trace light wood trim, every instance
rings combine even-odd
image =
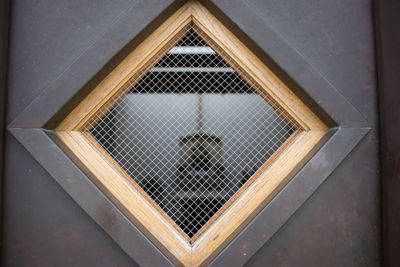
[[[298,121],[305,130],[325,130],[327,126],[293,93],[292,93],[288,87],[256,56],[214,16],[204,7],[196,1],[192,1],[191,10],[193,14],[193,21],[208,35],[232,58],[246,71],[294,118]]]
[[[243,44],[208,11],[202,5],[195,1],[189,1],[168,19],[118,65],[60,124],[54,131],[59,137],[93,175],[93,180],[96,184],[118,207],[159,249],[177,265],[195,266],[207,264],[213,257],[219,253],[222,249],[277,193],[291,178],[290,174],[301,162],[327,131],[325,124],[299,99],[290,91],[288,87]],[[172,223],[162,216],[158,209],[150,204],[141,193],[141,189],[130,182],[119,168],[112,168],[109,161],[105,160],[104,153],[91,144],[89,135],[78,131],[93,118],[93,115],[105,108],[104,104],[120,90],[123,85],[145,65],[181,30],[192,21],[209,36],[231,57],[263,87],[301,126],[303,131],[297,132],[296,138],[281,154],[258,179],[254,179],[251,184],[230,206],[204,234],[191,246],[179,231],[174,228]]]
[[[184,24],[182,28],[169,39],[167,43],[163,44],[164,48],[159,51],[151,56],[151,60],[147,61],[146,63],[139,67],[137,73],[136,71],[129,77],[131,78],[122,81],[123,85],[116,89],[115,93],[111,93],[107,99],[106,97],[101,106],[97,106],[93,111],[88,114],[89,119],[85,119],[82,123],[77,125],[75,130],[84,130],[90,128],[94,125],[117,103],[129,92],[131,88],[135,86],[148,72],[152,67],[158,63],[157,59],[161,58],[167,52],[168,46],[166,49],[165,45],[169,43],[177,43],[187,33],[188,29],[184,27]]]
[[[241,78],[247,82],[250,87],[254,90],[280,115],[295,129],[297,130],[301,128],[297,121],[289,114],[281,106],[278,102],[269,95],[265,89],[261,88],[259,84],[255,80],[251,78],[245,70],[239,65],[235,62],[230,61],[232,60],[227,60],[226,62]],[[231,57],[223,50],[219,47],[214,51],[223,59],[231,59]],[[203,30],[202,31],[196,23],[193,29],[200,37],[204,39],[204,35],[207,35]],[[211,42],[212,46],[215,46],[214,42]],[[203,40],[206,42],[207,44],[207,40]],[[209,39],[208,35],[206,38]]]
[[[204,265],[217,255],[227,243],[231,241],[234,237],[277,193],[289,180],[289,174],[302,160],[326,133],[327,127],[297,96],[293,94],[287,86],[242,43],[206,9],[197,2],[193,2],[193,21],[208,35],[233,59],[247,72],[298,122],[305,131],[298,136],[296,140],[262,176],[254,182],[224,214],[193,244],[192,253],[192,266]]]
[[[111,97],[115,95],[124,84],[135,74],[173,38],[191,21],[190,5],[184,5],[168,19],[118,65],[58,126],[55,131],[58,136],[95,177],[95,183],[124,213],[129,219],[137,225],[150,240],[155,244],[177,265],[190,265],[190,245],[182,233],[177,231],[170,222],[161,216],[161,213],[140,195],[140,191],[126,179],[121,178],[121,173],[112,168],[96,151],[88,142],[87,136],[77,131],[84,125],[93,119],[93,115],[100,111]]]
[[[301,130],[296,130],[268,159],[246,182],[234,195],[230,198],[212,218],[194,235],[191,239],[192,244],[196,242],[203,234],[205,232],[209,229],[226,210],[231,207],[232,204],[248,189],[249,189],[254,182],[261,177],[262,174],[275,162],[277,158],[281,156],[284,151],[291,145],[302,132]]]
[[[192,260],[193,266],[197,266],[206,264],[222,250],[224,246],[230,242],[238,232],[240,232],[247,223],[251,221],[254,217],[287,183],[291,177],[289,175],[293,170],[326,133],[325,131],[308,131],[300,134],[296,140],[262,176],[252,184],[250,188],[240,196],[238,200],[220,217],[218,221],[211,226],[193,245],[192,250]]]
[[[190,5],[185,5],[171,16],[133,51],[87,96],[61,123],[56,130],[63,131],[77,130],[108,101],[121,87],[155,55],[162,49],[164,45],[168,43],[179,31],[191,21]]]
[[[68,147],[94,176],[95,178],[94,182],[123,212],[126,216],[138,226],[154,244],[162,245],[161,249],[164,253],[172,255],[176,258],[175,263],[187,265],[190,261],[191,255],[191,249],[187,241],[174,229],[170,223],[166,221],[154,207],[125,179],[104,159],[88,141],[84,134],[76,131],[58,131],[57,135]]]
[[[156,209],[159,213],[176,231],[180,233],[183,238],[188,242],[190,242],[190,238],[187,235],[168,215],[155,201],[152,201],[151,197],[142,189],[140,185],[135,182],[135,181],[114,159],[97,141],[88,131],[81,133],[105,160],[116,172],[118,172],[121,179],[125,179],[146,201],[148,201],[152,208]]]

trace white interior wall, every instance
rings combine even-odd
[[[179,159],[178,152],[178,144],[181,137],[197,133],[197,94],[128,94],[115,108],[116,119],[119,123],[115,134],[129,149],[121,154],[128,153],[134,156],[135,176],[140,177],[156,176],[166,182],[174,178]],[[283,128],[287,131],[286,123],[263,98],[256,94],[203,94],[203,133],[210,135],[215,135],[222,139],[222,163],[225,168],[226,179],[240,181],[243,170],[258,166],[265,162],[269,155],[274,141],[270,141],[277,133],[275,128]],[[150,169],[154,170],[153,174],[148,174]]]

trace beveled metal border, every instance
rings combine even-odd
[[[63,188],[112,238],[137,264],[149,266],[171,265],[170,261],[106,198],[60,147],[51,132],[44,129],[54,118],[60,116],[61,110],[72,103],[85,87],[121,49],[128,45],[134,37],[140,36],[147,25],[154,21],[161,20],[159,15],[165,8],[167,16],[179,7],[181,1],[152,0],[135,3],[115,24],[111,25],[97,41],[90,47],[49,87],[44,90],[15,120],[8,125],[8,129],[16,138]],[[215,0],[202,3],[219,17],[226,17],[233,33],[242,32],[238,36],[245,40],[249,37],[256,47],[269,56],[271,60],[303,90],[296,93],[302,94],[327,114],[337,126],[330,131],[326,141],[289,183],[235,239],[214,259],[211,265],[219,266],[228,264],[232,266],[241,266],[255,254],[279,229],[325,180],[370,130],[371,126],[355,108],[319,73],[294,49],[259,16],[257,12],[245,2],[238,0]],[[255,29],[254,24],[263,25]],[[263,30],[262,34],[256,30],[260,28]]]
[[[173,266],[169,259],[160,252],[119,210],[91,181],[81,170],[64,152],[57,144],[56,140],[52,138],[53,133],[40,129],[18,129],[14,128],[9,130],[17,139],[33,156],[41,165],[74,200],[79,206],[85,210],[88,214],[122,249],[127,254],[137,263],[144,266]]]

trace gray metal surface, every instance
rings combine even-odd
[[[399,80],[400,67],[399,63],[400,57],[400,31],[399,33],[400,18],[398,15],[400,11],[400,1],[380,1],[375,1],[375,13],[376,23],[375,27],[377,34],[377,60],[379,87],[380,134],[381,146],[380,154],[382,179],[383,223],[383,236],[384,266],[400,266],[400,211],[399,207],[400,199],[400,140],[399,136],[400,130],[400,111],[399,107],[400,99],[400,78]]]
[[[8,121],[28,106],[30,101],[39,98],[53,86],[59,89],[55,95],[49,95],[46,101],[50,110],[54,104],[57,110],[97,73],[121,47],[112,46],[112,42],[121,42],[122,46],[134,44],[142,39],[140,33],[147,24],[147,30],[152,31],[153,26],[148,24],[154,20],[157,26],[157,17],[162,11],[168,15],[170,1],[146,1],[145,7],[143,1],[131,2],[129,12],[134,9],[147,11],[136,16],[126,15],[126,6],[116,4],[111,8],[108,1],[93,1],[92,5],[87,1],[84,8],[81,1],[69,2],[65,8],[61,2],[49,1],[45,2],[13,3],[13,31],[11,40],[10,63],[8,102],[11,103],[8,114]],[[22,158],[27,152],[9,136],[6,147],[7,168],[4,182],[6,194],[3,234],[5,232],[2,265],[27,266],[109,266],[113,265],[130,266],[135,265],[132,258],[142,265],[152,264],[156,266],[170,264],[160,252],[149,255],[151,243],[146,239],[143,245],[137,235],[141,235],[126,219],[120,215],[115,207],[109,207],[110,202],[106,199],[96,202],[99,208],[93,208],[96,222],[92,220],[59,188],[30,156]],[[65,47],[51,42],[46,44],[52,48],[44,47],[43,40],[70,38],[77,53],[71,53],[70,46]],[[102,220],[107,229],[114,232],[110,234],[116,240],[120,239],[119,246],[126,249],[126,253],[119,249],[115,242],[104,236],[104,232],[96,225]],[[75,166],[68,167],[62,160],[69,160],[63,152],[61,157],[51,154],[58,162],[53,162],[56,169],[63,171],[60,165],[72,170]],[[110,18],[101,14],[111,15],[110,22],[115,27],[127,27],[127,31],[117,31],[112,27],[99,27],[99,21]],[[31,135],[40,135],[32,144],[39,144],[42,137],[49,141],[49,147],[57,148],[51,140],[36,130]],[[91,33],[89,45],[78,46],[83,40],[79,32],[83,27],[83,33]],[[87,188],[81,194],[83,200],[90,198],[92,191],[81,184],[77,187]],[[45,117],[48,110],[44,109],[33,116],[48,121]],[[75,241],[76,234],[68,229],[62,232],[68,225],[72,228],[76,227],[81,239]],[[65,16],[44,16],[43,13],[53,14],[58,8]],[[29,82],[32,77],[43,82],[49,82],[49,86]],[[92,200],[102,198],[97,188],[93,187],[96,193]],[[66,66],[58,74],[56,68],[49,67],[55,65]],[[87,11],[96,16],[92,21],[83,13]],[[26,50],[29,56],[20,58],[19,52]],[[75,102],[84,96],[88,91],[79,93]],[[87,177],[82,175],[80,182],[88,184]],[[26,178],[32,177],[31,183],[23,183]],[[135,34],[139,39],[129,43]],[[51,77],[40,77],[49,71]],[[77,84],[75,92],[69,84]],[[31,86],[17,85],[21,82]],[[72,172],[68,172],[68,176],[74,177]],[[34,75],[39,69],[40,75]],[[83,205],[92,205],[85,201]],[[65,173],[59,178],[65,178]],[[60,76],[65,80],[59,81]],[[19,160],[10,156],[15,155]],[[78,69],[76,62],[80,62]],[[49,27],[42,28],[37,25]],[[108,62],[112,65],[117,63]]]
[[[150,31],[174,10],[179,2],[178,0],[170,7],[172,0],[164,1],[151,0],[153,1],[130,1],[126,4],[120,3],[110,8],[110,1],[105,1],[102,5],[97,1],[87,2],[84,9],[88,14],[77,14],[67,13],[76,10],[82,10],[80,1],[75,1],[73,6],[69,0],[66,8],[61,8],[60,3],[52,1],[43,5],[46,9],[39,5],[36,10],[28,5],[14,6],[13,10],[18,11],[13,17],[15,27],[27,27],[23,22],[33,15],[52,20],[38,23],[48,25],[56,25],[62,36],[54,29],[45,29],[35,28],[38,32],[27,32],[26,28],[11,35],[11,43],[15,49],[10,51],[10,66],[14,71],[9,74],[9,86],[16,89],[10,91],[9,98],[11,102],[19,101],[18,107],[11,107],[8,116],[9,127],[16,128],[20,127],[41,128],[53,117],[56,112],[61,113],[58,118],[60,119],[70,112],[74,105],[80,101],[92,88],[94,84],[100,81],[108,71],[120,61],[122,55],[117,54],[122,48],[126,47],[125,51],[134,46]],[[81,28],[93,31],[93,37],[89,40],[87,45],[78,50],[75,54],[71,53],[70,47],[61,47],[51,43],[51,49],[57,50],[53,54],[61,53],[58,58],[51,57],[47,58],[28,50],[34,49],[50,54],[50,48],[40,46],[43,39],[68,39],[72,37],[73,47],[83,42],[81,34],[73,37],[68,31]],[[24,95],[25,82],[20,77],[33,77],[49,84],[35,84],[30,80],[32,95]],[[49,73],[50,77],[42,77],[33,73],[27,73],[28,70],[32,72],[39,69],[45,69],[50,66],[63,66],[59,72],[53,73],[54,69]],[[56,16],[45,16],[40,12],[51,13],[59,8],[66,12],[64,17],[70,24],[65,25],[65,21]],[[102,14],[93,13],[93,10],[100,10],[106,14],[115,13],[107,22]],[[32,59],[25,57],[16,51],[27,50]],[[96,20],[87,22],[89,14],[96,14]],[[85,24],[75,20],[80,16],[84,16]],[[98,27],[105,22],[107,27]],[[38,66],[36,62],[41,62],[44,66]],[[25,67],[27,63],[33,64]],[[82,35],[87,36],[84,31]],[[67,107],[62,107],[68,103]],[[47,108],[43,109],[44,104]]]
[[[0,2],[0,55],[0,218],[2,218],[3,196],[3,192],[2,185],[3,187],[4,164],[5,132],[6,127],[5,118],[6,106],[5,108],[6,98],[6,82],[8,51],[9,22],[10,4],[10,0]],[[0,257],[1,259],[2,238],[2,234],[0,231]],[[0,229],[2,229],[2,221],[0,221]]]
[[[4,202],[3,231],[3,241],[1,266],[130,266],[137,265],[98,225],[37,162],[27,151],[11,134],[6,133],[6,152],[5,157],[6,161],[4,190],[5,196]],[[106,217],[107,205],[97,205],[96,216],[102,216],[103,223],[118,226],[115,230],[123,228],[118,216]],[[91,191],[88,185],[82,185],[74,182],[74,171],[64,173],[64,182],[68,183],[71,187],[75,186],[84,189],[91,197]],[[60,157],[51,158],[57,161],[57,165],[63,164],[67,170],[74,168],[64,164],[63,157],[67,159],[62,152]],[[43,137],[44,142],[37,139],[32,143],[47,147],[46,141],[48,137],[40,131],[38,135]],[[58,148],[51,142],[49,150]],[[89,206],[93,203],[84,203]],[[91,190],[97,190],[93,186]]]
[[[339,131],[351,132],[353,128],[359,128],[360,134],[372,126],[376,119],[376,109],[373,50],[373,41],[372,28],[367,27],[362,29],[356,37],[344,30],[345,25],[338,30],[333,20],[330,24],[326,22],[329,12],[315,11],[308,5],[298,2],[296,4],[283,1],[278,4],[270,5],[265,1],[254,4],[238,1],[215,1],[215,12],[220,19],[224,15],[219,13],[218,7],[236,24],[230,28],[234,31],[237,26],[248,34],[251,39],[265,51],[269,57],[276,61],[284,71],[312,97],[339,125]],[[361,250],[365,258],[376,263],[380,261],[379,242],[371,245],[374,240],[379,238],[379,209],[377,179],[368,171],[362,175],[368,178],[362,181],[376,190],[368,191],[370,197],[374,196],[373,208],[365,211],[374,219],[369,226],[371,235],[367,236],[369,241]],[[354,81],[337,78],[336,86],[314,67],[317,62],[320,68],[330,75],[330,70],[336,68],[353,73],[357,73],[363,82],[358,86],[364,90],[351,98],[364,111],[362,115],[356,111],[357,109],[344,98],[340,90],[349,95],[354,89],[350,88]],[[236,258],[230,261],[234,253],[223,253],[214,261],[218,264],[225,263],[236,264],[236,262],[244,262],[250,258],[248,255],[260,248],[251,238],[251,234],[247,235],[247,229],[229,245],[235,247],[237,253],[249,247],[249,251],[240,261]],[[348,50],[338,47],[339,43],[335,46],[329,45],[328,40],[321,41],[317,38],[322,30],[320,24],[331,31],[327,32],[343,42],[351,40],[355,47],[342,43]],[[317,55],[312,56],[315,50],[319,50],[325,53],[335,53],[338,58],[337,66],[328,61],[322,63]],[[278,210],[274,213],[272,225],[268,224],[266,217],[260,222],[258,230],[262,231],[263,223],[268,225],[269,230],[273,229],[276,220],[285,214]],[[366,146],[370,148],[372,154],[365,156],[366,158],[377,153],[376,134],[372,133]],[[309,38],[309,42],[299,43],[288,43],[276,45],[279,40],[296,37],[300,39],[299,34],[304,39]],[[362,22],[372,26],[372,19],[369,13],[363,14],[368,14],[366,18],[352,18],[356,21],[355,30]],[[362,2],[354,6],[353,12],[359,8],[367,12],[371,7]],[[308,13],[316,12],[322,16],[308,21],[303,15]],[[376,156],[367,162],[368,170],[377,168]],[[370,50],[359,50],[358,46],[361,39]],[[306,35],[297,33],[304,31],[300,28],[307,26],[311,33]],[[297,190],[295,195],[287,195],[291,198],[296,198],[302,195],[303,191]],[[319,249],[318,244],[306,246],[310,251]],[[355,234],[358,230],[354,223],[348,226]],[[329,6],[329,2],[315,4],[316,7]],[[351,50],[353,59],[350,63],[346,61]],[[335,16],[341,15],[339,10],[331,9]],[[298,253],[292,252],[297,261],[302,256]],[[271,32],[267,35],[256,34],[260,31]],[[287,20],[289,15],[297,18],[293,21]],[[366,194],[363,202],[370,202]],[[260,215],[267,212],[270,208],[269,205]],[[328,256],[328,251],[319,255]],[[295,182],[296,178],[287,186],[289,187]],[[259,13],[270,12],[267,16]],[[346,6],[348,2],[342,2],[342,6]],[[283,31],[277,34],[276,28]],[[259,254],[262,260],[264,251]],[[306,54],[309,61],[305,64]],[[280,264],[284,264],[284,259],[281,260]],[[280,15],[285,13],[285,19]],[[262,5],[269,5],[267,9]],[[340,234],[337,238],[344,238]],[[229,26],[229,18],[226,23]],[[372,250],[376,253],[368,253]],[[283,10],[288,11],[287,15]],[[358,174],[357,177],[364,177]],[[280,195],[285,194],[284,190]],[[274,202],[279,201],[278,197]]]
[[[318,152],[296,175],[292,180],[267,207],[262,210],[257,216],[231,243],[228,248],[223,252],[212,262],[211,266],[227,266],[225,265],[239,266],[243,265],[253,257],[277,232],[282,226],[306,201],[310,196],[324,181],[334,170],[337,166],[330,164],[333,162],[341,162],[343,159],[342,154],[349,154],[363,136],[370,131],[368,129],[341,129],[337,131],[333,131],[333,136],[327,136],[326,139],[329,139]],[[259,252],[257,259],[253,261],[259,264],[265,260],[263,252]],[[309,238],[311,242],[318,237],[310,234]],[[271,267],[278,263],[271,262]],[[313,215],[318,218],[318,212]]]
[[[347,1],[340,1],[331,7],[329,0],[311,4],[307,1],[280,1],[281,4],[266,2],[251,3],[244,1],[214,1],[217,5],[232,21],[223,14],[210,2],[205,2],[220,19],[268,64],[278,72],[314,110],[325,111],[325,118],[332,117],[339,127],[334,135],[312,159],[315,165],[310,164],[300,172],[282,193],[215,259],[214,264],[229,262],[232,266],[246,262],[255,254],[254,259],[247,264],[274,266],[316,264],[318,259],[331,266],[356,264],[373,266],[379,263],[379,209],[375,134],[370,134],[348,155],[350,151],[376,121],[376,106],[370,7],[365,1],[356,1],[349,5]],[[95,75],[114,54],[121,49],[165,7],[156,2],[142,1],[122,16],[128,21],[133,19],[135,23],[114,22],[113,27],[98,38],[58,75],[51,75],[51,86],[36,85],[35,90],[17,84],[16,79],[26,79],[24,84],[29,84],[29,78],[19,73],[21,67],[28,63],[29,71],[33,71],[37,58],[22,59],[16,55],[23,48],[16,46],[11,54],[11,76],[9,102],[12,106],[9,118],[11,128],[25,128],[12,130],[14,135],[58,182],[70,172],[56,162],[47,164],[46,160],[60,158],[69,163],[70,168],[74,166],[49,137],[42,139],[44,134],[41,130],[30,130],[26,128],[52,127],[85,95],[124,54],[125,48],[99,74]],[[11,155],[19,151],[16,157],[30,158],[11,139],[7,154],[10,165],[5,180],[7,188],[5,211],[7,222],[3,230],[7,235],[6,242],[18,245],[8,247],[6,262],[12,258],[18,266],[28,262],[28,258],[17,258],[19,249],[28,245],[27,241],[14,242],[19,236],[17,230],[34,231],[29,226],[19,223],[20,217],[11,209],[20,205],[32,206],[40,203],[38,198],[32,198],[36,203],[29,204],[23,199],[18,199],[16,192],[27,174],[21,172],[27,169],[11,161]],[[131,257],[141,259],[136,250],[130,251],[112,230],[113,224],[105,224],[92,208],[107,203],[99,191],[90,197],[66,184],[60,183],[67,192],[90,214]],[[14,31],[21,36],[13,41],[30,48],[28,36],[26,16],[14,16]],[[358,15],[341,17],[339,32],[320,42],[318,28],[334,30],[338,23],[334,18],[344,10]],[[46,261],[47,265],[62,264],[62,249],[58,247],[52,250],[54,257]],[[55,189],[38,185],[38,192],[46,193],[46,203],[57,203],[52,193]],[[32,214],[26,209],[22,209],[23,218],[41,221],[44,213]],[[73,250],[69,255],[80,255],[79,259],[95,260],[97,254],[88,250],[86,257]],[[161,19],[150,26],[130,44],[133,48]],[[82,174],[75,176],[76,183],[88,183],[87,177]],[[29,9],[29,3],[14,7],[15,12]],[[306,177],[307,168],[315,167],[320,171]],[[40,241],[40,234],[48,231],[44,225],[33,238]],[[129,265],[121,259],[122,255],[110,253],[110,257]],[[45,72],[54,64],[44,64],[37,68]],[[120,214],[111,205],[106,214]],[[46,147],[54,149],[44,151],[40,145],[44,139],[47,143]],[[45,173],[35,172],[40,169],[36,164],[34,176],[43,177]],[[111,244],[102,239],[97,245],[104,247]],[[310,181],[309,187],[302,187],[300,181]],[[357,30],[358,36],[348,29],[350,25]],[[67,213],[77,219],[72,207]],[[85,206],[88,200],[94,200],[93,206]],[[314,196],[299,208],[315,190]],[[75,8],[71,8],[68,14],[73,17]],[[333,157],[330,161],[324,161],[327,154]],[[328,57],[330,52],[336,52],[335,57]],[[320,236],[327,243],[322,247]],[[60,58],[55,65],[66,62]],[[337,249],[344,243],[346,250]],[[35,257],[42,258],[40,254],[32,252]],[[146,239],[142,244],[151,247]],[[99,4],[96,8],[110,8]],[[80,37],[73,40],[80,45]],[[132,235],[127,229],[122,234]],[[275,11],[271,14],[265,13],[270,9]],[[339,149],[339,145],[345,145],[345,149]],[[58,222],[54,222],[53,227],[57,228]],[[323,51],[315,54],[309,51]],[[33,192],[31,186],[26,192]],[[77,224],[85,224],[81,219]],[[49,247],[42,250],[50,252]],[[234,261],[239,254],[240,260]],[[47,78],[41,77],[41,83]],[[328,166],[318,165],[323,162]],[[281,225],[286,225],[278,232]]]
[[[368,144],[378,144],[375,136],[368,134],[353,150],[349,155],[307,201],[269,241],[247,262],[245,266],[326,266],[330,267],[343,266],[382,266],[380,250],[380,232],[379,203],[379,197],[377,193],[379,186],[379,181],[376,177],[377,164],[372,164],[365,159],[365,155],[378,153],[376,148]]]
[[[157,266],[161,265],[166,266],[171,264],[143,235],[99,190],[82,172],[61,150],[44,131],[36,129],[12,129],[11,131],[16,138],[23,144],[28,151],[36,156],[36,160],[42,163],[42,166],[62,187],[88,214],[91,217],[106,231],[109,236],[113,238],[124,251],[128,255],[139,265],[153,266]],[[43,153],[44,149],[48,153]]]
[[[279,3],[267,1],[248,2],[234,1],[213,1],[216,5],[226,13],[240,29],[247,33],[252,40],[274,60],[301,86],[344,128],[363,127],[376,127],[376,86],[374,72],[374,55],[371,10],[371,4],[364,1],[353,2],[349,7],[347,1],[316,1],[312,4],[308,1],[280,1]],[[329,217],[323,216],[319,217],[317,212],[309,219],[310,229],[305,224],[296,228],[296,219],[289,220],[292,235],[281,233],[267,245],[261,249],[257,255],[258,260],[248,263],[275,266],[297,264],[308,266],[310,262],[316,264],[319,259],[325,259],[328,266],[346,265],[352,258],[357,264],[377,265],[380,261],[380,253],[379,188],[378,177],[374,171],[377,167],[377,149],[376,132],[371,132],[361,148],[369,152],[364,154],[357,153],[357,158],[348,157],[350,163],[336,172],[331,173],[329,179],[337,180],[338,187],[328,195],[319,192],[306,204],[316,206],[317,201],[323,202],[337,220],[336,231],[344,230],[332,237],[321,230],[315,235],[313,225],[320,224],[333,226]],[[329,246],[320,246],[321,235],[337,243],[341,240],[352,240],[352,237],[362,238],[366,243],[358,243],[357,251],[360,255],[354,258],[352,244],[346,242],[346,249],[337,249],[334,253],[341,253],[347,257],[330,257],[333,247],[326,250]],[[355,120],[347,110],[320,82],[326,82],[340,95],[349,97],[344,101],[353,103],[352,109],[360,109],[363,115]],[[249,244],[251,239],[246,239],[244,230],[242,241],[239,237],[231,244],[244,250]],[[357,203],[360,211],[368,217],[359,218],[355,212],[350,214],[346,207],[352,202]],[[276,39],[270,36],[276,36],[287,41],[287,46],[281,45],[277,48]],[[297,52],[296,56],[284,56],[289,54],[288,47]],[[269,31],[273,33],[269,35],[256,34],[258,31]],[[297,220],[305,219],[301,208]],[[307,61],[309,67],[298,65],[302,61]],[[362,116],[370,122],[359,123]],[[305,233],[296,238],[296,230]],[[367,228],[359,229],[357,224],[363,224]],[[353,188],[345,186],[350,180]],[[319,72],[319,77],[313,77],[315,72]],[[363,168],[353,168],[360,163]],[[366,229],[370,231],[368,235],[363,234]],[[217,257],[216,263],[224,262]],[[292,61],[297,56],[300,60]],[[268,225],[268,218],[263,222]],[[307,240],[300,239],[307,235]],[[355,14],[348,17],[348,13]],[[351,194],[352,190],[358,194]],[[359,187],[365,190],[360,192]],[[226,254],[222,253],[220,259]],[[345,191],[346,197],[342,197]]]

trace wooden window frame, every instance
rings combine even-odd
[[[260,212],[287,183],[293,175],[293,171],[301,165],[306,157],[326,133],[328,128],[283,82],[213,15],[197,1],[189,1],[178,10],[129,54],[60,124],[55,130],[55,133],[93,175],[92,180],[131,221],[176,265],[195,266],[207,264]],[[80,131],[118,90],[151,59],[184,27],[192,21],[211,38],[257,82],[261,85],[266,92],[298,122],[302,129],[292,135],[293,139],[291,143],[258,179],[251,184],[214,224],[210,225],[208,229],[191,245],[169,219],[163,216],[159,209],[145,199],[142,189],[124,177],[122,171],[112,167],[100,149],[93,146],[90,135]]]

